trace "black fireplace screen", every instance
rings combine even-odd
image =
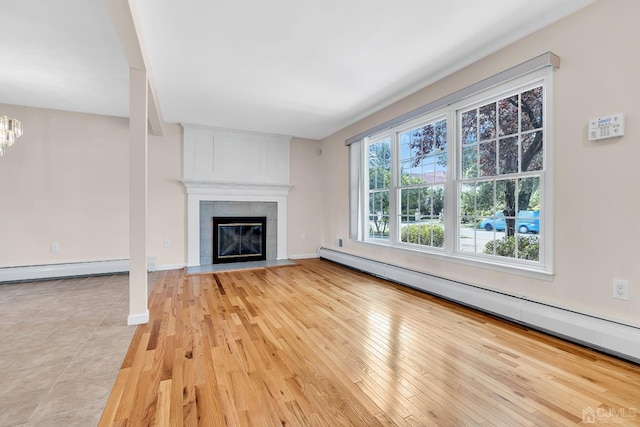
[[[238,262],[262,260],[266,260],[266,217],[213,217],[213,264],[221,263]]]

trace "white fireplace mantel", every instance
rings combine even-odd
[[[277,202],[277,260],[287,259],[287,204],[288,192],[292,187],[289,183],[289,154],[291,137],[285,136],[198,126],[183,125],[184,129],[183,176],[182,183],[186,186],[187,198],[187,265],[191,267],[200,266],[200,201],[215,202]]]
[[[277,202],[277,260],[287,259],[287,199],[289,190],[293,187],[289,185],[233,183],[229,182],[221,183],[183,179],[182,182],[186,188],[188,197],[187,206],[187,267],[200,266],[200,201],[255,202]]]

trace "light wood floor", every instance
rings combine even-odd
[[[323,260],[303,260],[297,266],[219,273],[185,277],[181,271],[161,272],[150,298],[150,323],[138,327],[104,411],[100,425],[219,426],[287,426],[466,425],[543,426],[572,425],[591,421],[640,426],[640,367],[342,267]]]

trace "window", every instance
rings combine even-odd
[[[459,127],[458,147],[461,165],[458,172],[459,216],[458,250],[467,252],[532,261],[540,261],[540,217],[541,178],[544,167],[544,90],[541,84],[536,85],[457,112]]]
[[[552,67],[546,67],[487,89],[476,92],[380,130],[352,144],[351,179],[352,238],[363,242],[384,245],[464,262],[479,263],[510,270],[551,273],[551,213],[550,136],[550,104]],[[369,185],[358,185],[359,180]]]
[[[368,147],[368,161],[369,183],[368,199],[369,213],[369,238],[384,241],[388,241],[389,235],[389,194],[391,182],[391,161],[390,140],[388,137],[381,140],[370,143]]]
[[[446,179],[447,163],[446,147],[447,143],[447,132],[446,119],[439,120],[407,129],[398,133],[400,152],[399,160],[400,166],[400,179],[397,190],[399,201],[399,222],[400,228],[399,239],[401,243],[434,247],[444,247],[444,233],[441,225],[444,206],[444,184]]]

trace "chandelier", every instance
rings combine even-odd
[[[0,116],[0,156],[4,155],[6,147],[9,147],[14,144],[15,140],[20,137],[23,133],[23,128],[22,124],[19,120],[10,118],[6,116]]]

